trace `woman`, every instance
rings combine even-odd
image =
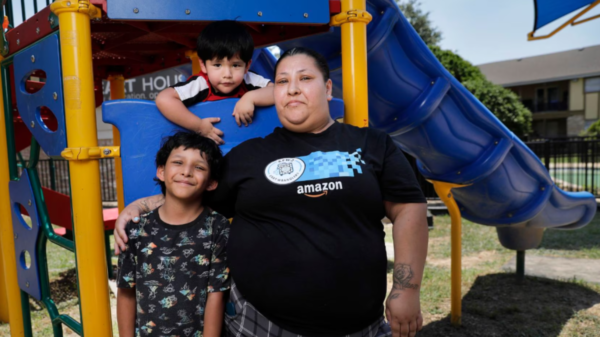
[[[426,203],[412,170],[402,153],[385,133],[371,129],[362,129],[334,122],[329,115],[328,103],[332,98],[332,83],[326,61],[319,53],[303,48],[293,48],[282,55],[275,68],[275,105],[283,128],[278,128],[269,136],[246,141],[235,148],[225,157],[225,173],[214,196],[213,208],[228,216],[234,216],[228,247],[228,257],[232,280],[231,300],[233,305],[226,318],[228,334],[239,336],[414,336],[422,326],[419,292],[427,249]],[[390,326],[383,320],[383,302],[385,298],[387,260],[381,219],[385,216],[392,220],[395,255],[392,290],[387,300],[385,313]],[[134,203],[126,208],[117,222],[117,253],[128,239],[123,230],[126,221],[160,205],[162,197],[154,196]]]

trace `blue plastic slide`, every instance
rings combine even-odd
[[[546,169],[536,156],[484,106],[444,69],[401,13],[393,0],[368,0],[368,10],[373,16],[373,20],[368,26],[368,58],[370,126],[388,132],[403,150],[417,158],[420,171],[427,179],[470,185],[453,191],[463,216],[468,220],[485,225],[496,226],[501,243],[507,248],[521,250],[533,248],[539,245],[545,228],[576,229],[590,223],[596,211],[596,200],[589,192],[571,193],[560,190],[552,181]],[[155,175],[154,156],[163,137],[173,132],[176,127],[161,116],[153,102],[134,100],[119,100],[103,103],[104,121],[116,125],[121,132],[125,198],[126,204],[142,196],[160,193],[152,180]],[[237,127],[231,115],[236,99],[210,103],[201,103],[190,110],[201,116],[221,117],[222,121],[216,126],[225,132],[224,152],[245,139],[267,135],[279,124],[274,108],[258,111],[251,127]],[[327,57],[332,73],[335,97],[342,97],[340,29],[332,29],[330,33],[290,41],[279,45],[283,51],[295,46],[304,46],[317,50]],[[267,50],[256,52],[252,69],[266,77],[272,78],[275,59]],[[341,116],[343,108],[341,100],[330,104],[334,117]]]
[[[560,190],[552,181],[546,169],[535,154],[497,119],[492,113],[473,96],[440,64],[409,23],[392,0],[372,0],[367,3],[367,11],[373,15],[373,21],[367,25],[370,126],[388,132],[403,150],[417,158],[420,172],[428,179],[470,185],[453,191],[464,218],[483,225],[496,226],[501,243],[507,248],[521,250],[533,248],[540,244],[544,228],[575,229],[584,226],[591,221],[596,211],[596,202],[594,196],[586,192],[571,193]],[[318,50],[328,58],[335,86],[334,96],[342,97],[340,42],[339,29],[335,29],[331,33],[292,41],[279,45],[283,51],[295,46],[304,46]]]

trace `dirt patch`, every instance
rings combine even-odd
[[[77,274],[75,269],[70,269],[59,274],[59,276],[54,280],[50,282],[50,292],[52,300],[57,304],[77,298],[78,298],[77,281]],[[42,310],[41,302],[31,299],[31,310]]]
[[[472,256],[462,256],[462,268],[473,268],[478,266],[484,263],[497,258],[499,254],[495,251],[484,251]],[[427,264],[429,264],[438,267],[450,268],[451,264],[451,259],[447,258],[441,259],[427,258]]]
[[[449,240],[450,240],[449,237],[436,237],[432,238],[429,238],[428,241],[430,245],[448,244]]]

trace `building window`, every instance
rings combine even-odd
[[[585,81],[585,93],[600,92],[600,77],[597,77],[593,78],[587,78]]]
[[[563,93],[563,97],[561,100],[559,88],[555,87],[551,87],[547,88],[537,88],[536,91],[535,101],[535,105],[531,111],[534,112],[559,111],[563,111],[568,109],[567,105],[568,99],[568,93]]]

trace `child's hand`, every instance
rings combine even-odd
[[[232,115],[235,117],[237,125],[240,126],[242,122],[246,127],[250,123],[252,123],[252,119],[254,112],[255,107],[254,103],[251,99],[245,98],[246,94],[237,102]]]
[[[220,122],[220,118],[212,117],[204,118],[200,121],[199,127],[197,132],[204,136],[213,140],[220,145],[224,144],[224,142],[221,138],[224,134],[222,131],[213,126],[214,123]]]

